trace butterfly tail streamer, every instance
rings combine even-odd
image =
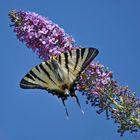
[[[64,106],[66,113],[67,119],[69,119],[69,114],[65,103],[65,99],[61,98],[62,100],[62,102]]]
[[[74,99],[77,103],[82,113],[83,115],[84,113],[84,112],[79,101],[78,97],[74,94],[73,97]]]

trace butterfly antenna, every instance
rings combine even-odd
[[[66,112],[67,118],[68,120],[68,111],[65,104],[65,99],[61,98],[62,100],[62,102],[64,106]]]
[[[84,112],[82,108],[81,107],[78,97],[74,94],[73,96],[77,103],[82,113],[84,114]]]

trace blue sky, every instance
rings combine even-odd
[[[85,104],[85,98],[79,94],[80,101],[85,113],[83,116],[77,105],[71,98],[67,102],[67,106],[70,115],[68,121],[66,118],[65,111],[61,101],[44,91],[38,90],[24,90],[19,88],[19,82],[24,75],[34,66],[40,63],[41,61],[32,51],[28,49],[20,42],[16,38],[15,34],[9,26],[11,24],[8,18],[8,12],[14,9],[35,12],[47,17],[64,29],[69,34],[75,38],[77,44],[87,47],[95,47],[99,49],[100,53],[96,60],[108,67],[113,71],[115,79],[122,85],[128,85],[131,89],[137,93],[137,97],[140,97],[139,93],[140,73],[140,16],[140,0],[122,0],[72,0],[68,1],[64,0],[28,0],[30,1],[20,0],[4,1],[0,0],[0,15],[1,19],[0,24],[0,35],[1,39],[0,54],[0,60],[1,64],[0,73],[1,78],[0,83],[0,140],[49,140],[47,139],[56,140],[89,140],[93,139],[100,140],[134,140],[139,138],[127,133],[121,138],[117,132],[117,127],[112,120],[106,120],[105,115],[96,115],[96,108],[93,108]]]

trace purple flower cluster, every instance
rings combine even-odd
[[[76,83],[75,88],[81,92],[87,98],[86,102],[92,106],[98,107],[97,113],[99,114],[105,111],[108,119],[110,115],[114,120],[115,123],[118,123],[118,132],[122,134],[127,131],[134,132],[140,128],[140,100],[136,98],[135,94],[131,91],[130,91],[128,87],[120,87],[117,81],[113,80],[113,76],[112,72],[101,64],[97,63],[91,63],[81,74],[78,81]],[[66,34],[63,29],[56,24],[46,18],[39,15],[35,13],[20,11],[13,11],[9,13],[10,18],[13,23],[14,28],[14,32],[16,32],[17,38],[21,41],[25,43],[28,48],[30,48],[38,54],[40,58],[44,60],[48,60],[52,55],[60,55],[60,53],[71,50],[76,46],[73,38]]]
[[[48,60],[52,55],[60,55],[60,53],[70,50],[73,46],[74,42],[73,38],[65,33],[63,29],[59,27],[59,26],[48,19],[39,15],[35,13],[20,11],[15,11],[15,10],[9,13],[11,20],[14,24],[14,32],[16,32],[16,35],[19,40],[25,43],[28,48],[30,48],[38,54],[40,58],[44,60]]]
[[[97,113],[99,114],[105,111],[107,116],[108,120],[110,115],[112,119],[113,118],[115,123],[118,123],[118,131],[122,136],[125,131],[136,132],[140,127],[140,100],[136,98],[135,93],[131,92],[127,86],[122,87],[118,85],[117,81],[113,80],[113,75],[111,71],[102,65],[98,63],[96,63],[89,65],[89,66],[80,76],[80,80],[77,81],[77,89],[83,93],[83,95],[85,95],[87,99],[86,103],[92,105],[90,106],[94,106],[98,107]]]
[[[77,88],[80,92],[81,91],[87,92],[93,94],[97,96],[101,96],[100,95],[101,90],[105,89],[107,85],[109,86],[111,84],[112,72],[106,69],[106,71],[104,66],[98,63],[91,63],[88,67],[80,76],[80,80],[78,81],[79,83],[77,84]]]

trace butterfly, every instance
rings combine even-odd
[[[46,90],[53,95],[55,95],[62,99],[62,102],[65,108],[67,116],[68,118],[68,112],[65,103],[65,101],[69,96],[74,98],[78,104],[82,112],[84,112],[83,111],[79,102],[77,95],[76,96],[75,82],[78,80],[81,73],[91,62],[97,55],[100,52],[95,48],[76,48],[78,49],[74,49],[67,52],[61,53],[62,54],[56,57],[51,57],[50,60],[46,61],[45,61],[31,69],[24,77],[21,81],[20,83],[20,87],[24,89],[42,89]]]

